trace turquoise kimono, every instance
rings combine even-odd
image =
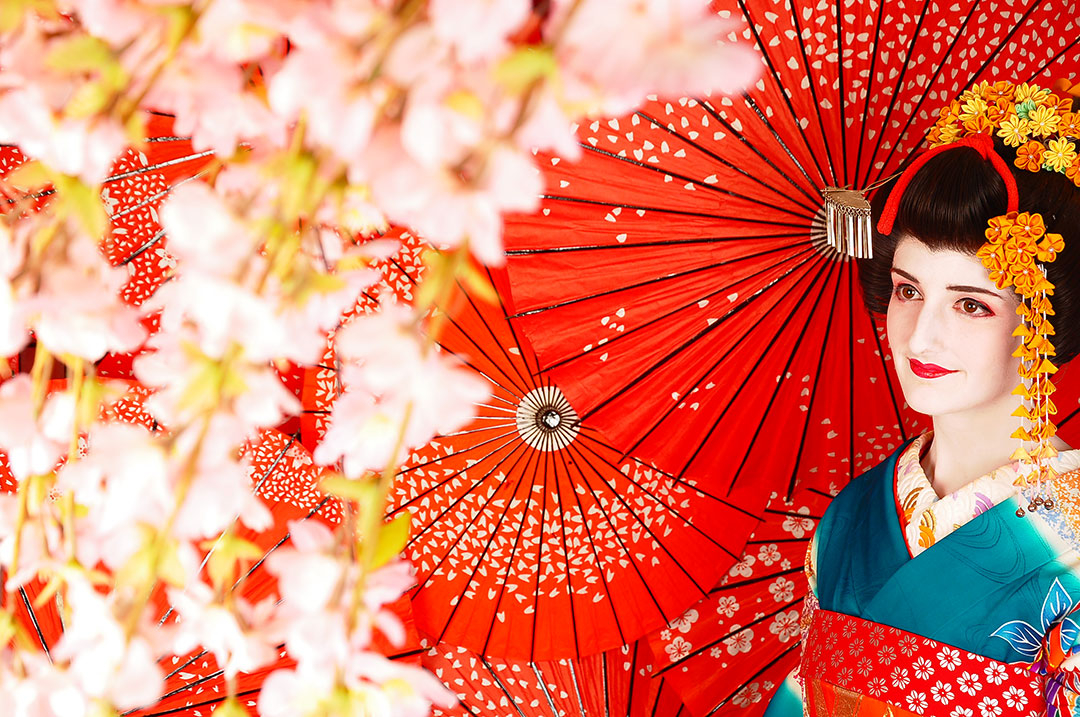
[[[1062,479],[1054,487],[1059,510],[1018,513],[1020,495],[1003,501],[961,526],[912,559],[897,514],[894,476],[900,449],[886,461],[854,480],[835,498],[819,525],[817,536],[817,602],[822,610],[838,619],[857,618],[859,629],[886,626],[892,633],[916,636],[936,644],[938,652],[962,651],[957,659],[979,665],[982,672],[1005,669],[1022,682],[1026,674],[1038,681],[1002,697],[986,698],[1001,704],[1020,701],[1016,691],[1025,693],[1021,714],[1071,714],[1080,682],[1076,673],[1063,664],[1080,643],[1080,613],[1072,614],[1080,605],[1080,555],[1069,508],[1079,501]],[[960,690],[953,690],[952,673],[975,675],[974,669],[941,665],[929,656],[926,683],[937,691],[892,707],[918,714],[951,714],[944,706],[963,702],[959,699],[935,703],[935,697],[951,696],[974,699],[961,679]],[[788,680],[780,689],[766,713],[769,717],[802,714],[806,689]],[[870,650],[865,680],[882,679],[887,683],[896,668],[880,666]],[[804,676],[818,666],[805,647],[801,669]],[[1042,691],[1042,703],[1032,712],[1034,692]],[[912,653],[909,660],[918,667],[920,658]],[[871,709],[856,714],[878,714]],[[1000,663],[1007,667],[980,667]]]

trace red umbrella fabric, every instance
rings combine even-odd
[[[435,717],[686,717],[688,713],[663,678],[654,678],[650,654],[646,645],[640,641],[616,649],[582,658],[555,661],[531,662],[486,658],[463,648],[440,644],[429,648],[423,655],[423,664],[457,695],[459,703],[453,710],[434,710]]]
[[[815,488],[800,489],[790,502],[775,494],[739,560],[708,596],[663,630],[652,633],[647,638],[653,656],[656,674],[669,681],[694,716],[734,714],[761,715],[774,691],[797,664],[800,656],[800,620],[808,585],[802,571],[813,532],[839,485],[833,482],[826,491]]]
[[[418,626],[437,641],[462,646],[483,655],[531,661],[576,657],[620,646],[669,621],[706,592],[743,544],[738,537],[754,523],[753,517],[725,501],[614,450],[595,432],[579,424],[573,404],[564,400],[557,384],[539,377],[532,350],[519,339],[501,302],[490,304],[460,287],[438,310],[442,322],[436,337],[441,350],[455,355],[490,383],[492,394],[470,425],[409,454],[392,488],[388,516],[411,512],[412,532],[405,553],[418,570],[413,605]],[[362,312],[388,291],[407,297],[419,278],[422,244],[402,233],[403,248],[383,266],[385,280],[356,309]],[[319,432],[337,392],[332,349],[305,383],[306,430]],[[502,275],[492,274],[496,288],[505,290]]]
[[[722,11],[747,19],[743,35],[757,44],[764,61],[762,78],[741,96],[652,101],[634,115],[591,122],[578,130],[584,157],[577,163],[545,157],[546,188],[540,212],[507,222],[508,270],[519,328],[532,343],[545,376],[559,385],[582,419],[622,449],[680,477],[696,476],[708,490],[758,514],[773,491],[790,497],[804,476],[835,475],[844,481],[878,462],[898,440],[912,435],[883,334],[863,308],[854,262],[829,246],[824,229],[821,190],[830,186],[865,187],[898,171],[920,145],[936,108],[974,82],[990,79],[1041,80],[1080,70],[1080,32],[1065,0],[936,4],[889,1],[872,4],[786,3],[762,1],[720,3]]]

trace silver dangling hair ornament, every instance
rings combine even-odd
[[[827,187],[821,190],[824,201],[824,210],[826,229],[826,239],[829,246],[839,253],[856,258],[864,258],[869,259],[873,257],[873,232],[871,218],[871,206],[865,197],[868,193],[890,181],[902,173],[898,172],[859,190],[840,187]]]

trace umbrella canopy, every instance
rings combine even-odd
[[[789,500],[774,494],[738,563],[733,566],[709,595],[664,629],[648,636],[656,676],[666,679],[685,702],[691,715],[762,714],[773,692],[797,664],[800,656],[800,619],[808,587],[803,573],[807,550],[813,533],[839,484],[833,483],[828,489],[802,488]]]
[[[458,696],[459,704],[452,710],[434,710],[435,717],[687,717],[688,713],[664,678],[654,678],[649,649],[642,641],[586,657],[554,661],[530,662],[486,658],[463,648],[441,644],[430,647],[423,655],[423,664],[446,684]]]
[[[508,268],[518,328],[531,340],[544,375],[559,385],[582,419],[619,447],[680,477],[696,476],[706,489],[759,513],[773,491],[790,497],[803,477],[830,474],[843,481],[872,466],[918,429],[902,403],[883,332],[863,308],[854,262],[829,247],[824,228],[821,191],[829,186],[865,187],[901,169],[919,147],[939,105],[980,80],[1042,81],[1080,71],[1080,32],[1067,0],[936,4],[891,1],[857,4],[746,2],[719,3],[734,17],[747,17],[742,34],[763,53],[763,76],[741,96],[653,101],[633,115],[591,122],[578,129],[584,157],[574,164],[553,155],[545,159],[546,188],[540,212],[507,222]],[[1074,408],[1075,389],[1064,389],[1059,404]]]
[[[573,405],[553,382],[539,376],[532,350],[520,341],[501,302],[488,303],[460,287],[438,309],[441,322],[437,337],[439,348],[458,357],[490,383],[491,399],[478,407],[475,421],[457,433],[440,437],[409,454],[392,488],[388,516],[411,512],[411,536],[405,552],[418,570],[413,605],[419,628],[437,641],[465,647],[484,655],[533,661],[575,657],[620,646],[669,621],[706,592],[743,544],[738,537],[754,523],[754,518],[725,501],[639,461],[625,458],[594,431],[580,425]],[[420,277],[422,244],[401,233],[402,249],[383,266],[384,280],[356,308],[362,313],[388,294],[407,297]],[[305,384],[305,431],[320,432],[337,391],[332,345],[321,366],[312,370]],[[505,288],[501,274],[490,274],[496,288]]]

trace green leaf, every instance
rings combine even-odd
[[[379,532],[373,556],[372,568],[379,568],[401,553],[409,539],[411,522],[411,512],[405,511],[390,521],[384,524]]]
[[[377,498],[377,486],[375,482],[369,479],[357,480],[348,479],[338,474],[333,474],[322,479],[319,483],[319,489],[324,493],[350,500],[354,500],[363,505]]]
[[[218,589],[229,587],[235,581],[237,562],[244,560],[254,561],[261,557],[262,552],[258,546],[251,542],[230,533],[225,533],[216,540],[208,540],[203,542],[200,547],[211,552],[207,564],[207,570],[213,586]]]
[[[551,49],[546,47],[532,46],[522,46],[503,59],[494,69],[495,81],[512,93],[520,94],[536,81],[553,76],[558,71],[558,64]]]
[[[54,181],[58,194],[58,210],[62,215],[74,217],[91,238],[98,239],[103,237],[108,226],[108,217],[100,195],[100,189],[87,184],[76,178],[63,175],[56,175]]]
[[[497,304],[498,296],[493,286],[486,275],[478,269],[474,263],[466,261],[461,272],[460,278],[466,289],[472,297],[481,299],[490,304]]]
[[[229,697],[212,712],[217,717],[249,717],[249,713],[235,697]]]
[[[5,175],[5,180],[12,185],[20,189],[27,191],[39,190],[51,184],[52,178],[46,166],[35,159],[24,163]]]
[[[104,73],[111,71],[116,59],[110,47],[102,39],[89,35],[76,35],[57,42],[45,59],[45,66],[56,71],[83,72],[98,71]]]

